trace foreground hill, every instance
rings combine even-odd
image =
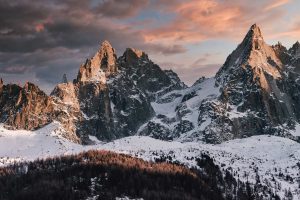
[[[191,169],[175,164],[163,162],[154,163],[124,155],[105,151],[90,151],[76,155],[45,159],[27,163],[23,163],[0,169],[0,199],[7,199],[74,199],[119,199],[127,197],[149,200],[171,199],[175,200],[210,199],[218,200],[227,199],[238,199],[243,200],[256,198],[261,200],[265,197],[278,197],[269,190],[262,187],[258,184],[254,187],[239,181],[236,181],[228,171],[224,178],[220,170],[209,156],[203,155],[196,159],[197,165],[202,170]]]
[[[280,137],[263,135],[240,139],[233,140],[216,145],[208,144],[201,142],[169,142],[155,139],[145,136],[135,136],[127,137],[107,143],[101,142],[94,137],[89,138],[96,144],[87,146],[73,143],[63,138],[60,134],[60,127],[58,123],[53,123],[37,131],[16,131],[0,128],[0,165],[5,166],[17,162],[32,161],[36,159],[47,158],[57,156],[75,154],[93,149],[106,150],[127,154],[141,158],[147,161],[167,161],[179,163],[190,168],[194,168],[198,166],[197,159],[203,155],[207,155],[212,158],[212,162],[219,167],[224,177],[228,172],[233,175],[236,181],[249,182],[252,187],[258,183],[283,199],[289,192],[294,196],[294,199],[300,198],[299,184],[300,158],[300,144],[292,140]]]

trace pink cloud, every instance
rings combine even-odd
[[[278,0],[274,1],[270,0],[264,1],[254,1],[249,4],[249,1],[240,1],[234,0],[230,1],[212,0],[190,0],[186,2],[182,2],[174,0],[168,6],[164,0],[160,1],[161,7],[156,7],[163,12],[168,12],[176,15],[175,19],[169,23],[155,29],[145,30],[143,34],[145,41],[152,42],[189,42],[193,43],[211,39],[221,38],[238,39],[244,35],[246,30],[254,23],[261,24],[268,33],[273,31],[274,26],[278,24],[286,12],[279,8],[282,6],[290,2],[289,0]]]
[[[272,9],[277,8],[286,4],[290,2],[290,0],[276,0],[276,1],[271,3],[267,6],[266,6],[264,10],[267,11]]]

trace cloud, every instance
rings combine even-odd
[[[202,65],[207,62],[210,61],[211,58],[217,55],[215,53],[214,55],[209,53],[206,53],[203,55],[191,64],[190,67],[199,67],[197,66]]]
[[[97,3],[99,4],[93,5],[95,6],[94,11],[101,14],[102,15],[107,17],[122,18],[126,18],[131,17],[137,14],[142,8],[146,7],[149,2],[148,0],[125,0],[127,1],[121,0],[104,0]]]
[[[161,68],[166,69],[171,69],[175,71],[179,76],[186,84],[191,85],[202,76],[209,77],[213,77],[222,65],[223,64],[213,63],[205,64],[203,63],[209,61],[205,59],[203,62],[201,60],[206,56],[210,57],[211,56],[215,56],[212,54],[206,54],[201,57],[197,60],[191,64],[185,63],[181,63],[169,61],[170,62],[157,62]]]
[[[2,78],[5,84],[13,83],[16,84],[23,86],[28,81],[38,85],[38,87],[42,89],[48,94],[50,94],[53,89],[55,85],[45,81],[42,79],[37,78],[35,73],[27,73],[23,74],[1,74],[1,78]]]
[[[157,3],[162,6],[163,12],[168,12],[176,14],[175,18],[169,24],[147,31],[149,30],[144,31],[144,36],[146,41],[161,41],[167,43],[174,42],[191,43],[220,38],[226,38],[231,39],[240,38],[250,26],[252,24],[256,23],[261,24],[269,30],[272,26],[280,21],[285,11],[279,8],[283,5],[287,4],[290,1],[284,0],[279,0],[275,1],[270,0],[262,1],[253,1],[250,3],[247,1],[240,1],[234,0],[230,1],[222,0],[204,0],[175,1],[168,6],[164,0]]]
[[[13,74],[17,77],[21,73],[25,77],[29,74],[34,74],[36,78],[52,84],[60,80],[62,74],[65,73],[73,77],[75,76],[81,63],[87,58],[93,56],[99,47],[99,44],[104,40],[110,40],[119,55],[128,47],[136,47],[152,54],[160,54],[167,55],[183,53],[187,50],[181,45],[174,44],[170,45],[146,42],[143,37],[140,30],[135,30],[130,24],[122,23],[122,19],[130,17],[135,15],[148,4],[148,0],[141,0],[121,1],[117,0],[109,1],[102,1],[96,4],[91,1],[69,0],[64,1],[28,0],[19,1],[15,0],[5,0],[0,2],[0,70],[1,76],[5,76],[9,74]],[[121,20],[112,20],[111,17],[118,19],[121,18]],[[32,79],[32,75],[27,78]]]
[[[171,62],[161,62],[157,61],[157,64],[161,67],[165,69],[177,69],[185,66],[184,64]]]
[[[144,43],[146,44],[142,45],[141,46],[142,49],[143,47],[147,49],[149,53],[160,53],[164,55],[168,55],[184,53],[188,50],[187,49],[181,45],[168,45],[158,44]]]
[[[269,37],[272,39],[279,39],[277,38],[289,40],[291,44],[292,43],[296,41],[294,40],[299,40],[300,38],[300,27],[299,14],[293,21],[287,28],[288,29],[283,30],[280,32],[276,32],[270,35]]]
[[[272,2],[267,6],[266,6],[264,10],[266,11],[270,11],[269,10],[277,8],[286,4],[290,2],[290,0],[277,0],[273,2]]]
[[[186,84],[191,85],[200,77],[204,76],[207,77],[213,77],[222,65],[223,64],[206,64],[202,65],[199,65],[191,67],[183,67],[175,68],[174,71],[179,74],[180,77]]]

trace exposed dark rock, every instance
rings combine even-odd
[[[181,121],[180,122],[180,123],[176,125],[174,131],[175,137],[179,137],[180,135],[190,131],[194,129],[194,127],[193,123],[187,120],[183,120]]]
[[[207,79],[203,76],[201,77],[197,80],[195,82],[193,85],[194,86],[199,84],[206,80]]]
[[[184,95],[181,102],[183,103],[184,102],[198,95],[196,93],[195,91],[191,91],[190,93]]]
[[[160,103],[169,103],[173,101],[175,100],[173,99],[175,99],[182,96],[182,94],[176,93],[172,93],[170,94],[165,94],[167,95],[160,97],[162,98],[157,99],[157,101],[155,102]]]
[[[148,55],[141,51],[132,48],[128,48],[122,56],[118,60],[121,69],[136,83],[137,87],[148,95],[151,99],[151,101],[156,101],[157,97],[167,93],[173,90],[180,89],[186,87],[180,80],[176,74],[172,71],[164,71],[157,65],[152,62],[148,57]]]
[[[167,127],[162,124],[151,121],[147,123],[147,124],[140,133],[140,135],[144,135],[153,137],[153,138],[165,140],[170,140],[174,138],[174,135],[172,135],[168,127]],[[178,134],[177,136],[179,136]]]

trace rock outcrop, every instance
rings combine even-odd
[[[0,110],[1,122],[5,124],[7,128],[14,129],[21,129],[34,130],[44,126],[52,121],[54,117],[54,106],[50,97],[49,97],[41,90],[37,86],[33,84],[28,82],[22,87],[18,85],[13,84],[3,85],[3,80],[0,84]]]
[[[77,82],[97,81],[104,83],[105,83],[107,77],[117,73],[117,62],[116,64],[117,57],[114,50],[111,45],[108,41],[104,41],[101,45],[98,51],[94,56],[93,58],[89,59],[87,59],[85,63],[82,66],[81,64],[77,78]]]
[[[170,71],[165,71],[163,70],[149,59],[147,54],[139,50],[134,49],[130,48],[127,48],[123,55],[118,60],[119,65],[121,70],[135,82],[138,88],[147,94],[151,99],[151,101],[155,101],[158,97],[164,94],[173,90],[179,90],[185,88],[186,86],[178,77],[174,72]]]

